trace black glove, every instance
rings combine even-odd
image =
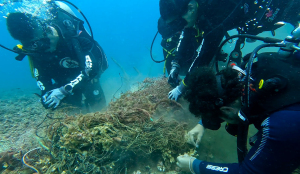
[[[173,87],[175,87],[179,85],[180,79],[178,76],[179,74],[180,66],[177,62],[173,60],[171,64],[172,66],[168,79],[168,83]]]

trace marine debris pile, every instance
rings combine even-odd
[[[74,116],[68,116],[64,119],[49,126],[46,131],[47,137],[43,139],[43,146],[51,153],[52,163],[44,173],[127,173],[130,169],[143,159],[147,161],[152,161],[149,159],[156,159],[163,165],[160,170],[168,170],[176,168],[175,161],[177,156],[189,150],[185,140],[186,128],[186,124],[175,121],[166,121],[163,117],[175,113],[181,112],[182,106],[178,103],[167,99],[167,94],[170,89],[165,78],[153,79],[146,78],[143,82],[139,84],[139,90],[125,93],[118,99],[110,103],[109,107],[106,111]]]

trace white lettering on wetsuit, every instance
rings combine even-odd
[[[37,70],[35,67],[34,72],[34,77],[37,79],[39,76],[38,68]]]
[[[77,79],[75,79],[68,84],[64,86],[70,85],[72,88],[70,91],[71,92],[75,85],[77,85],[81,80],[82,82],[84,76],[81,71],[81,74],[77,77],[75,78]]]
[[[86,66],[86,70],[85,71],[88,76],[89,76],[89,74],[92,69],[92,61],[89,55],[86,55],[85,57],[86,59],[86,63],[85,61]]]
[[[37,85],[40,89],[40,90],[44,91],[45,89],[45,88],[42,82],[41,81],[37,81]]]
[[[216,171],[227,173],[229,171],[228,167],[218,167],[220,166],[207,165],[206,168],[207,169],[211,170]]]
[[[246,119],[240,112],[240,110],[238,114],[238,115],[241,120],[246,121]]]

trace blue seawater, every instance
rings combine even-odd
[[[153,37],[157,31],[157,21],[159,17],[159,1],[148,0],[138,1],[140,0],[123,1],[119,0],[113,1],[106,0],[102,1],[90,0],[86,1],[72,0],[71,2],[75,4],[84,13],[92,27],[95,40],[97,40],[103,48],[108,58],[109,67],[101,78],[101,82],[108,99],[110,98],[117,89],[121,87],[122,83],[120,75],[124,77],[124,72],[110,58],[114,58],[124,69],[132,81],[131,84],[135,81],[141,80],[146,77],[155,77],[163,75],[163,64],[157,64],[153,63],[150,57],[149,51]],[[9,90],[14,88],[31,89],[37,89],[36,82],[31,76],[27,58],[20,62],[14,59],[16,54],[0,48],[0,89]],[[4,7],[0,7],[0,32],[1,36],[0,43],[12,49],[18,42],[10,36],[6,28],[5,11]],[[159,35],[154,46],[153,52],[156,59],[163,59],[162,51],[159,45],[161,40]],[[76,9],[72,8],[78,17],[83,19]],[[16,5],[9,7],[13,12]],[[135,68],[142,74],[138,74]]]

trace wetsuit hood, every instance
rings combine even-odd
[[[164,19],[160,18],[158,21],[158,31],[162,36],[164,38],[169,38],[176,34],[178,32],[182,31],[187,24],[187,21],[182,18],[178,18],[173,21],[169,23],[167,23]]]
[[[160,0],[159,4],[161,17],[162,18],[165,20],[179,16],[181,16],[187,11],[188,3],[192,0]]]
[[[160,34],[161,34],[163,38],[169,38],[176,34],[178,32],[182,31],[187,24],[187,21],[182,18],[182,15],[186,13],[188,8],[188,5],[191,0],[160,0],[159,4],[160,8],[160,12],[161,16],[159,20],[158,21],[158,30]],[[171,22],[167,22],[168,20],[172,20]]]
[[[300,102],[300,97],[296,95],[300,89],[299,72],[300,74],[300,62],[295,56],[288,60],[284,60],[280,59],[279,55],[275,53],[263,53],[258,56],[257,62],[253,64],[253,68],[252,75],[255,80],[252,85],[253,85],[250,95],[250,113],[249,113],[251,117],[261,117],[262,114],[267,115],[276,111],[280,109],[291,105]]]

